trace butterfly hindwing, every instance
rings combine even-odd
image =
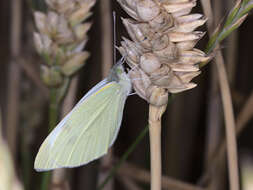
[[[43,143],[35,160],[35,170],[44,171],[62,167],[76,167],[87,163],[105,154],[113,143],[119,130],[122,118],[124,104],[127,96],[128,95],[122,92],[122,87],[116,82],[111,82],[106,84],[102,81],[99,87],[91,89],[84,98],[80,100],[73,110],[62,120],[50,134]]]

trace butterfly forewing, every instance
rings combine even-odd
[[[64,167],[76,167],[87,163],[105,154],[110,146],[113,144],[119,130],[122,118],[124,104],[127,96],[122,89],[123,87],[114,81],[105,85],[100,89],[91,94],[82,101],[80,101],[72,111],[56,127],[43,143],[35,160],[35,170],[44,171]]]

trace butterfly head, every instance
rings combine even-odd
[[[108,79],[110,81],[114,81],[120,84],[125,90],[127,94],[129,94],[131,90],[131,83],[130,79],[128,75],[125,71],[123,66],[123,62],[121,60],[117,62],[118,63],[114,65],[110,72]]]

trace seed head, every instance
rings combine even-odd
[[[131,39],[123,38],[121,45],[118,49],[123,56],[126,56],[126,61],[132,69],[129,72],[134,88],[138,95],[154,105],[160,106],[167,103],[168,93],[177,93],[193,88],[197,85],[191,82],[192,79],[200,74],[198,63],[207,61],[211,58],[203,52],[194,47],[198,41],[206,33],[194,30],[205,23],[207,19],[202,14],[190,14],[192,8],[196,6],[196,0],[118,0],[123,9],[133,18],[131,19],[122,18],[122,21],[126,28]]]
[[[89,56],[89,52],[83,51],[83,49],[88,39],[87,33],[91,26],[90,22],[83,23],[91,14],[90,10],[95,3],[95,0],[46,0],[46,4],[48,5],[48,12],[46,13],[36,11],[34,14],[35,22],[38,32],[34,32],[34,41],[37,52],[43,56],[47,65],[42,67],[41,74],[43,81],[49,86],[59,86],[63,80],[62,77],[69,77],[74,74],[84,65],[85,61]],[[56,77],[56,79],[51,79],[52,77]]]

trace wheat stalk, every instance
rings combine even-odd
[[[87,32],[91,28],[91,23],[87,22],[83,23],[91,14],[90,10],[95,3],[95,0],[45,0],[49,10],[45,13],[38,11],[34,12],[35,23],[38,30],[38,32],[34,32],[34,41],[37,52],[43,57],[45,64],[41,66],[41,78],[50,90],[49,122],[49,132],[56,126],[58,118],[59,106],[68,89],[69,82],[72,76],[84,66],[85,60],[89,57],[89,53],[83,49],[88,39]],[[47,190],[50,182],[50,173],[45,173],[42,180],[41,190]]]
[[[166,108],[168,100],[168,93],[177,93],[194,88],[196,84],[191,82],[192,79],[200,74],[198,63],[210,60],[210,57],[203,52],[193,47],[205,33],[198,31],[193,31],[198,27],[204,24],[207,20],[202,14],[190,14],[192,8],[196,6],[196,0],[118,0],[122,8],[134,19],[122,19],[123,22],[132,40],[124,38],[119,49],[122,55],[126,56],[126,61],[132,69],[129,73],[132,80],[133,86],[138,95],[147,101],[150,105],[149,119],[151,155],[151,189],[156,190],[161,189],[161,136],[160,132],[161,128],[161,117]],[[135,80],[137,78],[140,80]]]

